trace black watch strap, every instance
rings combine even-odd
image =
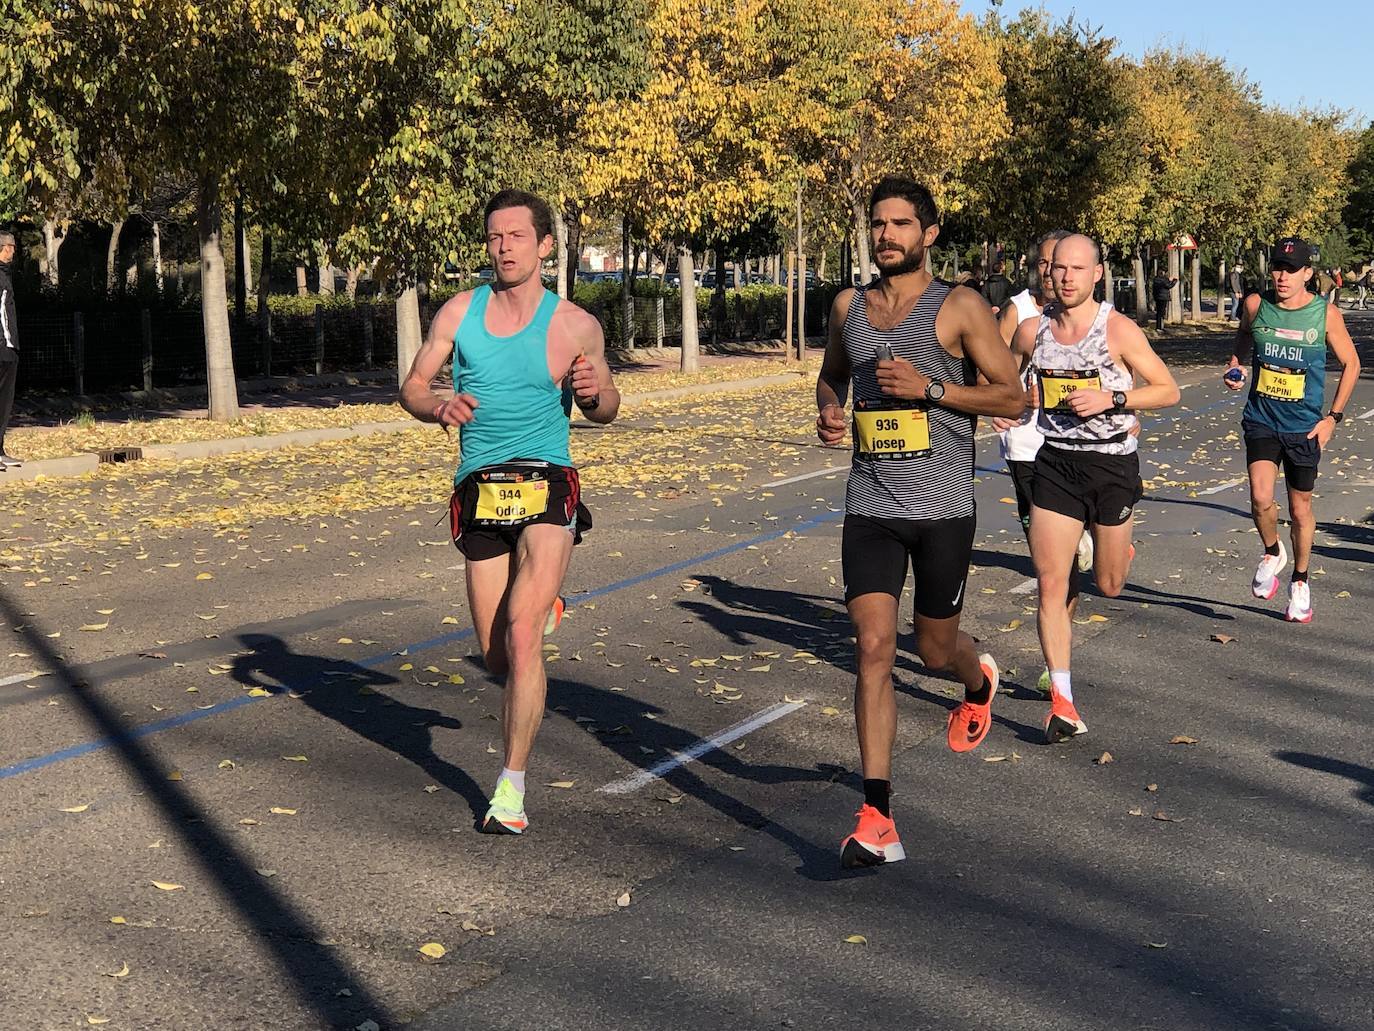
[[[1340,424],[1344,418],[1344,413],[1340,411],[1331,410],[1327,414],[1336,424]]]

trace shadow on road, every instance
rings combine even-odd
[[[41,659],[71,705],[93,726],[141,789],[143,799],[156,808],[209,883],[213,883],[255,943],[274,959],[277,969],[303,1007],[327,1026],[354,1026],[368,1018],[388,1027],[394,1022],[380,1002],[341,961],[337,950],[317,943],[326,936],[282,894],[270,887],[216,824],[214,816],[198,807],[180,783],[168,780],[166,768],[133,733],[117,711],[101,698],[95,678],[82,679],[50,646],[43,629],[0,592],[0,615],[21,634],[32,654]],[[352,996],[340,995],[341,987],[347,986]]]
[[[1301,752],[1281,751],[1275,753],[1275,757],[1283,761],[1303,768],[1344,777],[1356,783],[1358,787],[1354,793],[1356,797],[1367,804],[1374,805],[1374,768],[1314,754]]]
[[[467,772],[436,755],[431,732],[437,729],[461,730],[462,722],[435,709],[413,707],[375,690],[377,686],[400,683],[395,677],[339,658],[294,652],[279,636],[261,634],[247,634],[238,638],[251,652],[237,656],[232,673],[238,683],[279,693],[284,686],[297,688],[305,705],[344,727],[410,761],[444,787],[464,799],[472,810],[474,822],[482,817],[488,805],[484,791]]]

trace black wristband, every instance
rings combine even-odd
[[[1331,418],[1335,424],[1339,425],[1343,421],[1344,417],[1343,411],[1338,411],[1332,410],[1327,413],[1327,416]]]
[[[579,409],[584,412],[593,411],[599,407],[599,394],[587,400],[575,397],[575,401]]]

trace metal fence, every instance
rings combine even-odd
[[[207,378],[202,316],[198,310],[120,309],[78,312],[20,310],[18,330],[21,352],[18,387],[22,391],[88,394],[203,385]],[[255,319],[241,324],[230,318],[235,371],[240,378],[395,368],[397,352],[395,307],[391,304],[360,303],[352,306],[317,306],[313,314],[272,314],[266,336]],[[698,332],[704,346],[779,339],[785,335],[785,297],[771,294],[727,294],[723,304],[711,292],[698,292]],[[675,347],[681,345],[681,306],[678,298],[633,298],[634,347]],[[585,305],[603,324],[608,348],[621,348],[624,308],[618,300]],[[812,336],[822,333],[836,287],[823,285],[807,292],[807,331]],[[427,331],[432,314],[429,305],[421,305],[422,331]]]

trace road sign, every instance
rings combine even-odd
[[[1166,249],[1173,250],[1197,250],[1198,246],[1195,239],[1189,234],[1180,234]]]

